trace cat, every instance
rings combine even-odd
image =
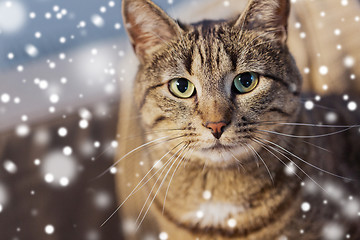
[[[286,0],[250,0],[239,17],[229,20],[206,20],[192,24],[181,23],[172,19],[150,0],[122,0],[124,23],[135,53],[140,63],[137,75],[132,87],[133,91],[124,91],[121,100],[118,129],[121,138],[116,162],[119,172],[116,181],[120,204],[118,209],[123,219],[125,239],[310,239],[359,239],[359,203],[356,195],[359,189],[356,172],[351,170],[345,163],[353,163],[352,168],[356,168],[355,162],[360,153],[356,144],[357,132],[354,125],[348,125],[347,110],[341,107],[326,120],[337,125],[317,125],[324,117],[322,110],[309,112],[302,107],[302,76],[288,47],[290,2]],[[324,104],[338,105],[335,97],[324,98]],[[329,154],[328,146],[336,146]],[[354,112],[355,123],[359,119]]]

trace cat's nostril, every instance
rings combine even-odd
[[[220,139],[221,136],[224,131],[226,126],[227,126],[227,123],[223,122],[210,122],[205,125],[206,127],[212,130],[212,134],[213,134],[215,138]]]

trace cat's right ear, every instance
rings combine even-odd
[[[236,22],[235,27],[241,28],[241,30],[245,29],[249,30],[253,30],[270,33],[279,41],[283,44],[285,44],[287,39],[287,35],[288,21],[290,9],[290,0],[249,0],[247,7]]]
[[[169,41],[174,40],[180,37],[182,31],[178,24],[161,9],[150,0],[123,0],[122,7],[124,23],[134,49],[137,56],[142,63],[144,63],[151,53],[152,53]]]

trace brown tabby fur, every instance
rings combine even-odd
[[[124,21],[140,65],[132,92],[124,92],[122,96],[119,129],[122,141],[118,153],[120,173],[117,180],[120,203],[146,182],[145,186],[135,193],[120,209],[126,225],[124,229],[128,239],[141,239],[146,236],[158,236],[159,232],[166,232],[171,239],[286,239],[321,239],[324,226],[331,221],[344,225],[345,232],[357,239],[358,220],[341,213],[341,208],[334,199],[329,200],[329,208],[322,205],[323,198],[328,198],[326,186],[335,183],[345,190],[345,195],[353,194],[355,184],[330,174],[353,177],[346,167],[338,166],[339,159],[350,159],[359,153],[351,145],[355,141],[338,140],[345,135],[335,135],[324,138],[291,138],[269,132],[273,131],[283,134],[305,136],[324,133],[319,128],[286,123],[317,123],[323,116],[302,110],[300,95],[302,78],[287,46],[288,17],[290,5],[288,0],[250,0],[246,8],[239,17],[229,21],[205,21],[191,25],[176,23],[150,0],[123,0],[123,11]],[[261,75],[259,84],[252,92],[245,94],[235,94],[231,87],[234,76],[244,72],[255,72]],[[188,79],[196,86],[196,95],[188,99],[181,99],[172,95],[168,88],[169,80],[181,77]],[[224,122],[229,123],[218,141],[205,126],[210,122]],[[284,164],[295,163],[297,175],[287,175],[284,171]],[[300,204],[305,201],[310,202],[312,207],[308,213],[301,212]],[[322,148],[333,144],[338,146],[333,154],[327,154]],[[130,227],[141,212],[135,227],[142,222],[138,232]],[[148,145],[123,157],[127,153],[144,143]],[[211,191],[211,199],[202,197],[205,191]],[[151,167],[161,159],[160,170]],[[306,186],[316,185],[314,191],[301,185],[302,180]],[[350,132],[346,138],[357,137],[356,133]],[[324,170],[315,169],[308,164],[313,164]],[[196,216],[200,209],[203,216]]]

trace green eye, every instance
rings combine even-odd
[[[246,72],[236,76],[234,79],[234,85],[236,90],[241,94],[247,93],[252,91],[257,86],[259,81],[259,77],[257,73],[250,72]]]
[[[195,86],[188,80],[184,78],[178,78],[171,80],[169,83],[169,88],[172,94],[180,98],[189,98],[194,94],[195,90]]]

